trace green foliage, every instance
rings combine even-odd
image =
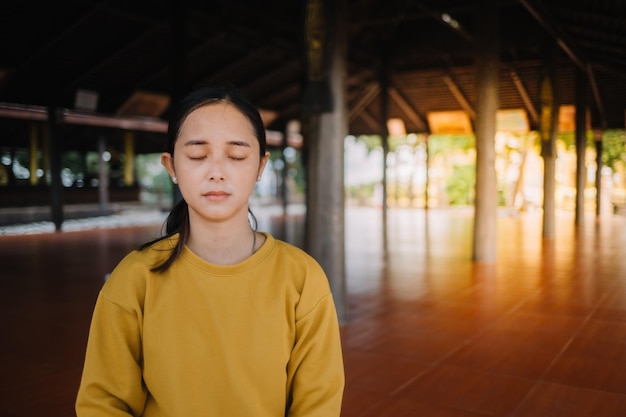
[[[569,151],[575,151],[576,143],[576,137],[575,132],[560,132],[557,137],[557,141],[561,141],[565,145],[565,149]],[[593,147],[593,131],[588,131],[586,135],[586,147]]]
[[[621,129],[619,130],[608,130],[604,132],[603,139],[603,146],[602,159],[603,165],[607,166],[614,170],[617,162],[626,162],[626,132]]]
[[[77,151],[69,151],[62,154],[62,166],[67,169],[71,170],[72,173],[77,174],[83,174],[85,169],[85,163],[84,159],[83,154]]]
[[[346,196],[354,199],[361,200],[365,201],[373,197],[375,189],[378,184],[373,183],[371,184],[363,184],[354,186],[346,187]]]
[[[30,166],[30,156],[28,152],[24,150],[24,151],[19,150],[15,154],[15,159],[21,166],[28,167]]]
[[[460,151],[467,151],[475,147],[475,135],[456,135],[450,134],[442,135],[432,135],[428,136],[428,145],[430,154],[433,156],[443,152]],[[382,138],[378,135],[363,135],[356,138],[365,144],[369,153],[374,149],[382,147]],[[389,146],[389,152],[395,152],[399,146],[407,145],[407,137],[403,136],[390,136],[388,140]],[[418,135],[418,140],[415,142],[414,146],[427,140],[424,135]]]
[[[430,155],[434,156],[440,153],[446,152],[465,151],[475,148],[475,137],[472,135],[431,135],[428,140],[428,147]]]
[[[375,135],[368,136],[364,135],[358,137],[357,140],[362,142],[366,145],[366,149],[370,152],[374,149],[378,148],[382,148],[382,140],[381,136]],[[404,136],[389,136],[388,139],[389,152],[395,152],[398,147],[402,146],[407,145],[407,138]]]
[[[173,186],[172,187],[172,182],[167,172],[161,163],[161,154],[156,153],[154,154],[149,154],[137,155],[135,161],[135,166],[137,178],[143,189],[152,193],[167,195],[171,195]]]
[[[366,149],[370,152],[374,149],[383,147],[382,146],[382,139],[380,136],[376,135],[361,135],[356,138],[357,140],[362,142],[366,145]]]
[[[294,149],[295,148],[290,148],[291,152],[287,152],[285,159],[287,170],[287,176],[292,179],[295,185],[295,191],[299,193],[304,193],[306,186],[306,173],[303,165],[301,152]],[[280,149],[274,148],[269,150],[270,154],[270,161],[283,160],[283,151]],[[275,173],[280,176],[281,172]]]
[[[446,187],[446,191],[448,195],[449,204],[454,205],[466,205],[473,204],[473,193],[475,182],[475,164],[470,164],[466,165],[454,165],[452,174],[448,179]]]
[[[603,150],[602,161],[604,165],[614,169],[617,162],[621,162],[626,161],[626,132],[622,129],[617,129],[613,130],[606,130],[603,135],[602,139],[603,143]],[[557,140],[562,142],[567,151],[575,151],[575,132],[566,132],[564,133],[560,133]],[[595,148],[594,142],[593,132],[589,131],[587,134],[587,147]]]

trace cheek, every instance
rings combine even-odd
[[[188,164],[183,161],[175,161],[175,173],[178,180],[178,184],[181,189],[192,184],[196,182],[201,175],[198,169]]]

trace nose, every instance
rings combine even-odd
[[[224,178],[223,163],[219,157],[215,157],[211,159],[209,168],[208,175],[210,181],[224,181],[225,177]]]

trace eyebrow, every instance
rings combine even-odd
[[[208,141],[203,140],[199,140],[191,139],[183,144],[184,146],[205,145],[209,145]],[[227,145],[234,146],[252,147],[249,143],[244,141],[233,140],[227,142]]]

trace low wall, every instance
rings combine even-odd
[[[48,206],[51,199],[50,188],[46,186],[4,186],[0,188],[0,207],[5,208],[14,207]],[[99,204],[99,189],[91,187],[72,187],[62,189],[62,200],[63,204]],[[139,201],[139,187],[113,187],[109,188],[109,202],[130,202]]]

